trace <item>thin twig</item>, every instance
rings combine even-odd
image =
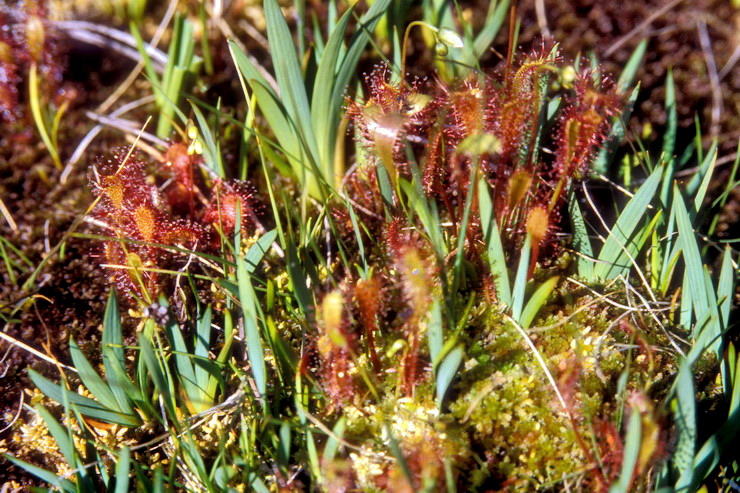
[[[72,38],[95,45],[108,48],[112,48],[135,61],[139,61],[141,57],[137,49],[137,43],[135,38],[129,33],[107,26],[85,21],[57,21],[54,26],[64,31]],[[156,68],[162,71],[168,60],[167,55],[160,50],[148,44],[144,43],[147,54],[152,60]]]
[[[65,184],[75,165],[98,134],[103,130],[104,126],[100,122],[90,129],[80,142],[70,158],[60,176],[60,183]],[[126,104],[112,112],[108,117],[113,118],[119,117],[128,112],[139,107],[152,102],[156,99],[154,95],[149,95]]]
[[[608,57],[617,51],[623,45],[648,26],[654,21],[679,4],[683,0],[673,0],[657,10],[652,14],[636,26],[616,42],[608,49],[604,53],[604,57]]]
[[[145,65],[144,61],[140,58],[136,65],[126,78],[116,89],[97,109],[97,113],[104,113],[125,93],[136,79]],[[153,37],[148,46],[156,49],[158,44],[166,30],[166,28],[175,12],[179,0],[171,0],[168,6],[168,8]]]
[[[6,324],[2,332],[0,332],[0,337],[11,344],[20,348],[47,362],[56,366],[60,366],[71,371],[77,372],[78,371],[74,368],[63,364],[41,352],[5,333],[10,324]]]
[[[148,141],[165,148],[167,147],[167,143],[154,135],[143,131],[139,131],[141,125],[134,121],[120,118],[113,118],[93,113],[88,111],[86,114],[89,118],[95,121],[111,127],[117,128],[127,133],[135,134],[140,138]]]
[[[13,233],[17,234],[19,231],[18,227],[9,211],[6,207],[1,197],[0,199],[0,211],[9,225]]]
[[[538,25],[543,36],[543,37],[548,38],[553,37],[549,29],[544,1],[545,0],[535,0],[535,9]]]
[[[715,137],[719,134],[721,117],[723,109],[723,105],[720,81],[717,70],[715,58],[713,53],[711,40],[707,28],[706,22],[702,19],[697,22],[697,29],[704,59],[707,67],[712,93],[712,108],[711,117],[710,136]]]
[[[720,81],[724,79],[732,70],[740,57],[740,44],[738,44],[735,49],[731,56],[722,68],[719,73],[719,77]]]

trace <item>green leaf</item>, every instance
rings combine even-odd
[[[114,480],[115,480],[115,486],[114,493],[128,493],[129,489],[129,475],[131,463],[130,451],[129,447],[125,446],[120,449],[118,460],[116,464]]]
[[[715,139],[711,145],[705,156],[703,158],[698,170],[686,185],[685,192],[687,197],[695,196],[694,203],[699,205],[694,208],[698,211],[703,201],[707,186],[704,182],[708,182],[708,174],[710,180],[713,168],[716,163],[717,143]],[[705,193],[699,193],[703,188]]]
[[[427,333],[430,353],[430,358],[434,367],[436,367],[438,357],[443,348],[443,334],[442,307],[440,302],[438,299],[434,299],[430,308]]]
[[[729,327],[730,314],[734,290],[734,281],[737,274],[733,266],[732,257],[732,250],[730,246],[726,246],[723,255],[722,265],[720,275],[717,291],[717,295],[719,306],[719,312],[722,323],[722,328],[726,331]]]
[[[612,484],[609,490],[610,493],[627,493],[630,489],[635,466],[636,466],[641,447],[642,436],[641,438],[642,430],[641,416],[638,409],[633,408],[629,419],[624,449],[624,453],[619,480]]]
[[[211,340],[211,332],[212,310],[210,304],[197,322],[196,336],[194,354],[196,359],[193,361],[196,386],[203,391],[205,397],[210,405],[212,405],[214,396],[209,394],[206,389],[208,389],[211,376],[211,368],[209,358],[209,352]]]
[[[639,93],[639,86],[633,89],[620,115],[613,117],[610,131],[606,140],[599,151],[592,167],[595,173],[600,174],[606,174],[616,151],[623,139],[627,128],[627,123],[630,117]]]
[[[526,294],[527,276],[530,262],[531,250],[531,239],[528,233],[526,239],[520,254],[520,257],[512,293],[512,305],[511,303],[512,317],[517,321],[521,319],[522,315],[522,310]]]
[[[548,297],[556,286],[559,280],[559,276],[553,276],[539,286],[528,301],[522,312],[519,322],[522,328],[528,328],[536,316],[539,311],[545,303]]]
[[[678,234],[685,265],[685,281],[684,285],[689,291],[684,293],[684,302],[689,296],[697,322],[706,316],[711,317],[710,322],[704,329],[709,331],[707,336],[713,339],[712,346],[715,352],[719,353],[721,346],[721,329],[719,325],[719,315],[716,304],[710,304],[707,288],[705,284],[705,276],[699,247],[695,236],[695,232],[683,199],[676,185],[674,185],[674,205]],[[699,334],[695,330],[694,337],[698,338]]]
[[[464,346],[461,344],[452,349],[444,358],[439,365],[437,372],[436,380],[437,406],[441,409],[445,395],[451,383],[456,375],[462,361],[464,354]]]
[[[714,142],[702,164],[700,166],[700,170],[694,178],[703,175],[700,186],[696,192],[694,200],[694,211],[698,211],[700,210],[710,183],[717,160],[717,149],[716,142]],[[693,195],[691,188],[691,182],[687,187],[687,192],[689,196]]]
[[[331,115],[331,107],[342,103],[332,99],[336,70],[340,55],[345,32],[349,21],[352,17],[355,6],[351,6],[343,15],[329,37],[327,44],[321,56],[313,86],[313,93],[311,103],[311,122],[317,136],[319,145],[319,162],[324,166],[333,162],[333,152],[335,145],[337,121],[326,117]],[[334,186],[334,180],[330,179],[331,175],[325,174],[324,178]],[[330,115],[326,115],[328,110]],[[325,169],[324,172],[331,171]]]
[[[257,389],[263,406],[267,406],[266,395],[266,368],[264,358],[264,352],[260,332],[258,327],[257,310],[257,302],[250,276],[246,268],[246,263],[240,255],[237,259],[237,278],[239,294],[244,320],[244,325],[248,356],[250,365]]]
[[[581,254],[577,259],[577,269],[578,275],[591,281],[594,281],[594,263],[592,259],[594,256],[585,221],[584,221],[576,195],[571,191],[568,202],[569,217],[571,221],[571,226],[573,233],[572,245],[575,250]]]
[[[38,387],[41,392],[52,400],[61,404],[65,402],[65,394],[68,402],[78,411],[82,414],[91,418],[109,423],[113,423],[128,427],[134,427],[140,424],[138,416],[134,414],[128,415],[108,409],[103,406],[95,400],[88,398],[62,388],[59,384],[54,383],[33,370],[29,370],[29,375],[34,384]]]
[[[316,163],[318,157],[317,144],[311,124],[311,115],[304,81],[292,36],[281,10],[276,0],[265,0],[263,5],[267,29],[268,38],[277,81],[281,92],[281,99],[290,117],[295,124],[311,159]]]
[[[265,233],[259,238],[255,244],[253,244],[247,252],[244,258],[247,270],[247,271],[252,274],[269,250],[271,246],[275,241],[277,237],[277,230],[274,229]]]
[[[72,468],[77,467],[77,460],[78,454],[75,448],[70,429],[63,427],[51,414],[47,409],[40,405],[34,408],[43,420],[49,432],[57,443],[59,450]]]
[[[483,54],[488,50],[506,19],[509,9],[510,0],[504,0],[500,2],[494,2],[491,6],[495,5],[495,8],[490,8],[483,27],[476,36],[474,41],[473,52],[476,61],[480,59]]]
[[[138,341],[142,359],[150,377],[155,387],[160,394],[164,403],[165,410],[171,419],[177,422],[180,419],[176,411],[176,407],[168,381],[163,370],[162,363],[158,357],[152,344],[143,332],[139,334]]]
[[[637,227],[643,220],[644,214],[653,198],[660,184],[663,171],[663,167],[657,167],[634,195],[620,214],[607,239],[601,250],[598,258],[599,262],[596,266],[594,272],[595,276],[602,279],[612,279],[632,266],[627,263],[628,257],[624,250],[629,246],[634,251],[638,245],[631,243],[634,239],[634,234]]]
[[[683,358],[676,381],[676,397],[674,401],[675,409],[674,419],[678,433],[678,439],[672,461],[674,467],[680,475],[679,479],[676,485],[676,489],[690,488],[694,481],[694,459],[697,435],[696,414],[696,399],[691,368],[687,360]]]
[[[195,115],[198,122],[199,134],[205,143],[203,150],[203,156],[205,161],[209,168],[213,170],[219,177],[226,178],[226,174],[218,144],[214,138],[207,121],[197,105],[190,101],[190,105]]]
[[[329,435],[323,453],[323,464],[329,464],[334,459],[340,445],[340,441],[343,437],[346,426],[346,417],[341,416],[332,429],[332,435]]]
[[[625,92],[631,85],[642,63],[648,44],[648,40],[645,39],[640,42],[631,55],[621,73],[617,83],[617,87],[620,92]]]
[[[308,315],[312,312],[314,303],[312,295],[306,284],[306,274],[299,260],[295,245],[290,240],[286,248],[287,269],[291,283],[292,291],[299,306],[304,315]]]
[[[196,413],[204,411],[211,405],[205,395],[206,386],[200,387],[197,382],[193,365],[194,354],[191,354],[182,334],[182,329],[174,316],[168,318],[168,320],[164,327],[167,338],[171,345],[177,370],[176,374],[181,383],[189,401]],[[160,306],[167,307],[168,305],[165,297],[160,297]]]
[[[80,379],[85,386],[102,405],[113,410],[125,412],[119,408],[118,401],[108,385],[102,379],[93,368],[85,357],[74,339],[70,338],[69,342],[71,355],[74,367],[77,369]]]
[[[439,217],[434,203],[429,203],[421,192],[411,183],[402,178],[399,182],[408,199],[409,208],[414,212],[422,224],[438,257],[443,259],[447,254],[447,249],[440,233],[442,229],[439,223]]]
[[[53,486],[59,487],[66,493],[77,493],[77,487],[72,481],[59,477],[54,473],[38,467],[16,458],[6,454],[2,455],[9,461],[21,468]]]
[[[496,294],[499,300],[507,306],[511,306],[511,289],[509,283],[509,276],[499,230],[493,209],[493,204],[488,190],[488,186],[484,179],[480,178],[478,182],[478,188],[479,208],[481,225],[483,229],[484,239],[487,246],[488,258],[496,289]]]
[[[333,91],[331,99],[334,103],[328,107],[328,114],[327,119],[330,123],[330,128],[338,127],[335,122],[339,121],[345,93],[351,79],[357,73],[357,66],[373,31],[391,3],[391,0],[375,0],[370,8],[360,19],[355,33],[348,43],[348,49],[337,69],[333,86]],[[316,111],[322,111],[318,107]]]
[[[280,427],[279,432],[279,438],[277,452],[278,464],[287,467],[289,464],[291,444],[291,429],[289,423],[283,422]]]

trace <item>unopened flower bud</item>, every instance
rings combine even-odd
[[[457,48],[461,48],[464,46],[462,38],[454,31],[450,29],[446,28],[440,28],[437,34],[437,38],[439,42],[449,47]]]

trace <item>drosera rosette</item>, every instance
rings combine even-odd
[[[429,198],[436,199],[455,229],[462,221],[473,169],[489,186],[505,250],[512,251],[521,248],[529,231],[541,232],[534,248],[533,265],[554,238],[552,233],[559,230],[561,210],[573,182],[588,177],[590,164],[606,138],[613,118],[622,108],[622,99],[609,79],[597,79],[591,69],[572,74],[572,80],[555,88],[553,82],[564,70],[556,47],[543,43],[539,50],[517,57],[500,72],[492,75],[473,74],[462,80],[446,83],[421,79],[391,81],[389,70],[381,65],[366,77],[367,98],[349,99],[347,111],[371,163],[375,162],[385,170],[395,193],[397,179],[417,180],[413,167],[418,166],[422,188]],[[474,206],[467,226],[475,230],[479,223]],[[367,179],[377,196],[382,194],[377,177]],[[354,172],[356,176],[378,174],[378,166]],[[366,197],[349,197],[357,203],[368,202]],[[355,183],[347,193],[364,189]]]
[[[192,265],[194,258],[189,252],[221,253],[223,240],[231,241],[237,222],[242,226],[243,238],[248,239],[259,222],[257,215],[260,208],[251,187],[244,182],[215,180],[204,195],[203,189],[208,182],[199,175],[200,156],[190,152],[183,143],[173,142],[163,154],[164,163],[151,163],[142,155],[127,148],[114,149],[109,159],[99,159],[90,172],[90,182],[97,199],[93,212],[97,224],[103,227],[110,238],[104,242],[100,261],[111,270],[111,276],[125,299],[138,299],[150,305],[164,287],[164,274],[178,272],[186,265]],[[195,259],[197,264],[208,265]]]

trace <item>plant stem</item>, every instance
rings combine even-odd
[[[400,72],[401,80],[405,80],[406,73],[406,63],[407,49],[408,39],[411,29],[415,26],[423,26],[428,28],[432,30],[436,33],[438,31],[434,27],[423,21],[414,21],[408,25],[405,31],[404,37],[402,45],[401,68]]]
[[[37,63],[32,63],[29,74],[29,91],[31,111],[38,131],[42,140],[46,146],[53,161],[55,166],[58,170],[62,169],[61,161],[57,150],[50,136],[41,110]]]

